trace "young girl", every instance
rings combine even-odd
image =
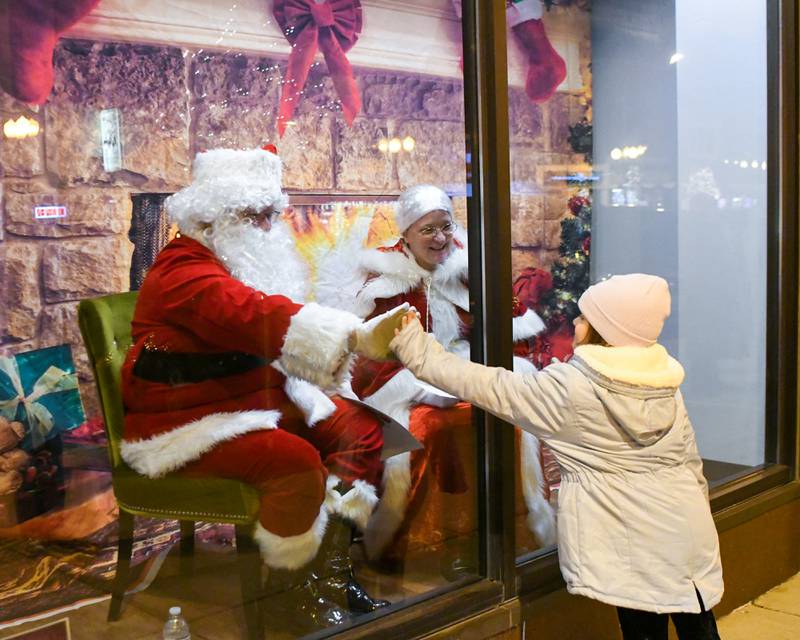
[[[670,312],[669,286],[663,279],[641,273],[613,277],[587,289],[578,302],[582,315],[575,320],[575,354],[569,362],[552,364],[537,374],[521,374],[468,362],[448,353],[424,330],[413,313],[407,315],[390,346],[404,365],[418,377],[513,424],[524,426],[550,445],[562,472],[558,517],[559,559],[568,591],[617,606],[624,639],[666,639],[670,614],[681,639],[718,639],[712,608],[721,600],[723,585],[717,534],[708,504],[708,489],[693,432],[679,388],[684,376],[683,368],[656,341]]]

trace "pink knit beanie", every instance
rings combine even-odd
[[[626,274],[613,276],[588,288],[579,299],[578,305],[583,315],[606,342],[613,346],[637,346],[646,347],[654,344],[660,335],[664,322],[670,313],[671,300],[668,283],[661,277],[643,274]]]

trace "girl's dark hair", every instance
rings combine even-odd
[[[586,340],[583,344],[590,344],[604,346],[611,346],[607,342],[591,324],[584,316],[584,320],[587,322],[588,328],[588,332]]]

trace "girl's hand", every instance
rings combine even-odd
[[[399,329],[395,329],[395,336],[397,336],[404,330],[409,326],[414,323],[420,324],[418,315],[416,311],[410,310],[401,318],[401,326]]]

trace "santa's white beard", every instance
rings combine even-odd
[[[230,271],[232,276],[249,286],[270,295],[281,294],[296,302],[304,303],[310,291],[310,275],[309,268],[296,249],[295,242],[287,225],[281,221],[274,222],[270,231],[265,231],[244,220],[234,219],[218,220],[210,231],[204,235],[210,249],[220,258]]]

